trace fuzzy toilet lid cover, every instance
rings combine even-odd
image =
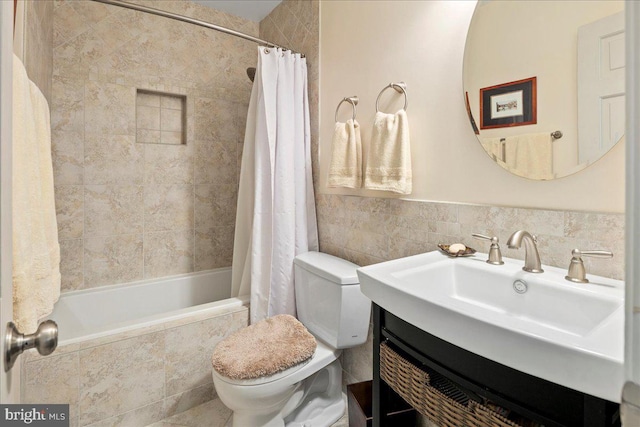
[[[226,338],[217,345],[212,356],[212,366],[221,375],[237,380],[254,379],[275,374],[290,368],[307,360],[313,356],[317,345],[315,338],[296,317],[284,314],[262,320],[252,325],[235,332]]]

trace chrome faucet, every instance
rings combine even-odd
[[[519,249],[524,240],[525,252],[525,264],[523,268],[524,271],[535,273],[541,273],[544,271],[541,267],[540,257],[537,248],[537,240],[536,236],[532,235],[528,232],[524,230],[519,230],[511,235],[507,242],[507,246],[512,249]]]

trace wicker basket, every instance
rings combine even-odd
[[[398,354],[385,343],[380,345],[380,362],[381,378],[397,393],[419,412],[440,427],[521,427],[523,426],[507,419],[495,410],[470,399],[452,383],[443,377],[434,381],[433,376],[413,364]]]

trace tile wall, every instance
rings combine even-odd
[[[63,292],[226,266],[231,266],[239,164],[251,85],[245,73],[247,67],[255,66],[257,55],[254,43],[193,25],[90,1],[59,0],[53,3],[53,90],[51,103],[54,175],[62,264]],[[148,132],[136,132],[136,93],[138,89],[186,96],[185,144],[163,144]],[[142,4],[218,24],[254,35],[258,35],[258,24],[187,1],[136,1]]]
[[[525,252],[506,249],[505,243],[513,231],[525,229],[539,236],[540,255],[543,263],[564,268],[569,265],[571,248],[612,250],[615,255],[613,259],[585,259],[587,271],[594,274],[621,279],[624,273],[624,215],[592,212],[562,211],[403,200],[387,198],[371,198],[320,193],[318,186],[318,150],[316,144],[312,150],[316,194],[320,249],[362,266],[437,249],[437,243],[461,242],[487,253],[486,243],[471,239],[472,232],[498,236],[502,242],[503,254],[508,257],[522,259]],[[319,31],[319,7],[316,1],[286,0],[259,24],[261,36],[290,46],[305,53],[311,64],[309,84],[312,129],[312,141],[317,144],[318,80],[312,65],[317,64]],[[367,342],[360,347],[344,351],[342,357],[345,383],[352,383],[370,379],[372,374],[372,337],[370,332]]]
[[[308,84],[310,115],[311,149],[312,153],[318,152],[319,121],[319,13],[320,2],[316,0],[283,0],[271,13],[260,22],[259,30],[261,38],[304,54],[307,60]],[[318,156],[312,154],[313,177],[314,182],[318,183]]]
[[[584,258],[588,273],[622,279],[624,272],[624,214],[547,210],[448,203],[414,201],[382,198],[369,198],[323,194],[317,196],[317,203],[320,239],[323,250],[351,260],[361,266],[434,250],[438,243],[462,242],[482,252],[487,252],[489,244],[472,238],[471,233],[477,233],[499,237],[503,256],[524,260],[524,250],[508,249],[505,243],[513,232],[523,228],[538,236],[538,246],[541,259],[544,264],[566,268],[569,264],[572,249],[609,249],[616,255],[611,259]]]
[[[62,346],[52,356],[42,357],[32,350],[26,353],[22,366],[22,403],[64,403],[70,405],[70,426],[102,427],[143,426],[154,423],[208,401],[216,396],[212,380],[210,358],[214,347],[225,337],[248,324],[248,307],[237,307],[225,310],[210,318],[199,319],[197,314],[189,318],[149,327],[145,329]]]
[[[29,78],[35,83],[42,92],[49,103],[51,102],[52,86],[52,78],[53,56],[52,44],[53,34],[53,14],[54,4],[50,1],[27,0],[25,4],[24,62]]]

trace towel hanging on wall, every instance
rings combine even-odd
[[[403,194],[410,194],[412,190],[412,177],[409,126],[406,111],[403,109],[394,114],[388,114],[378,111],[375,117],[370,146],[368,152],[365,173],[364,187],[368,189],[388,191]]]
[[[328,186],[333,187],[360,188],[362,185],[362,151],[360,129],[359,123],[354,119],[349,119],[346,123],[336,122],[335,125],[332,146],[332,155],[330,164]]]
[[[328,183],[329,187],[361,188],[362,184],[362,148],[360,132],[360,126],[356,119],[356,107],[359,102],[358,96],[344,97],[339,103],[336,109],[334,117],[335,121],[334,133],[332,141],[332,156],[329,170]],[[346,102],[352,105],[352,118],[344,123],[338,121],[338,113],[341,105]]]

